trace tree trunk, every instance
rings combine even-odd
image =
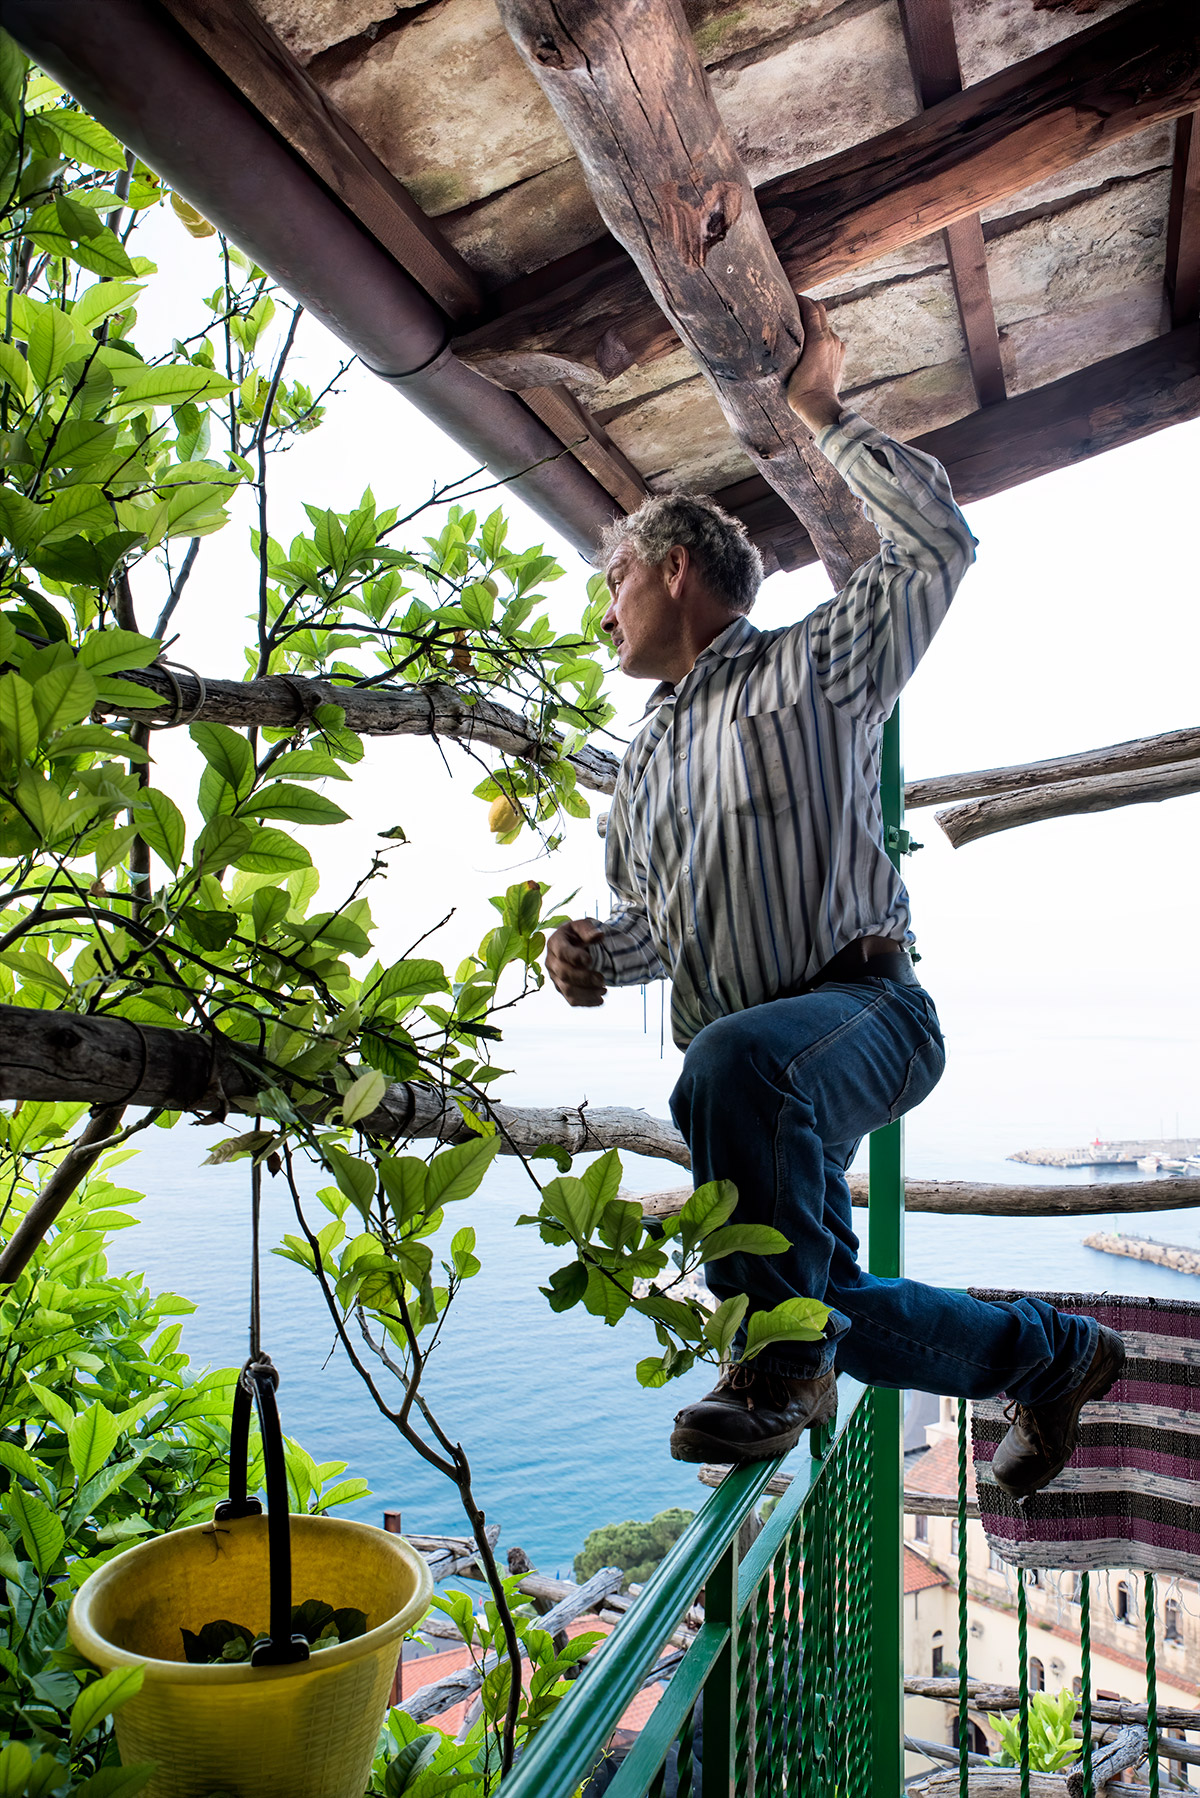
[[[679,0],[499,0],[501,16],[528,66],[554,107],[579,158],[600,214],[633,259],[656,302],[671,320],[714,388],[731,428],[758,468],[807,526],[835,587],[879,547],[857,504],[786,403],[785,386],[804,343],[796,298],[773,249],[750,183],[716,109]],[[597,350],[602,371],[614,373],[634,361],[616,320]],[[566,371],[542,367],[533,386]]]

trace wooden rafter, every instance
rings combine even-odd
[[[770,243],[748,178],[720,118],[678,0],[500,0],[500,14],[522,57],[547,93],[581,163],[592,195],[609,229],[629,252],[647,285],[709,379],[735,436],[768,481],[803,521],[836,586],[877,550],[877,539],[851,495],[786,403],[785,386],[804,342],[797,303]]]
[[[160,0],[182,28],[423,290],[458,324],[487,310],[485,292],[475,271],[326,97],[248,0]],[[537,385],[524,394],[525,403],[626,510],[634,509],[647,492],[641,477],[600,426],[564,387]]]
[[[1173,0],[1139,0],[1122,12],[931,107],[927,111],[868,142],[759,187],[756,197],[787,279],[798,290],[818,285],[969,216],[1110,144],[1200,105],[1200,13]],[[678,348],[679,336],[653,300],[630,257],[606,246],[600,263],[560,285],[553,265],[542,271],[536,295],[458,340],[457,352],[492,379],[516,389],[568,377],[585,382],[611,379],[633,364],[649,362]],[[534,277],[525,277],[522,292],[529,297]]]
[[[1174,165],[1169,209],[1166,260],[1166,292],[1172,325],[1180,326],[1200,317],[1200,111],[1179,117],[1176,123]]]
[[[1166,427],[1200,416],[1200,328],[1192,323],[1072,374],[911,440],[915,446],[935,456],[947,470],[956,497],[964,503],[984,498]],[[795,567],[814,559],[780,501],[756,476],[717,493],[715,498],[748,519],[757,538],[774,543],[783,566]]]
[[[980,407],[998,403],[1007,396],[980,215],[976,212],[951,222],[942,234],[967,350],[972,379]],[[901,19],[914,86],[922,106],[925,110],[962,91],[961,70],[949,0],[899,0]]]

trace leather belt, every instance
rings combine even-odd
[[[803,996],[828,983],[850,983],[867,978],[883,978],[909,984],[913,979],[912,964],[907,951],[894,939],[868,936],[857,939],[846,945],[825,964],[811,980],[776,995],[779,999]]]

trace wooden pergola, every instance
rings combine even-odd
[[[433,0],[163,0],[180,27],[445,314],[455,356],[519,397],[624,510],[647,492],[682,486],[712,492],[746,521],[772,565],[790,569],[821,555],[836,580],[871,544],[870,533],[782,400],[801,336],[793,290],[818,293],[850,347],[848,398],[873,421],[941,457],[962,500],[976,499],[1200,412],[1200,15],[1183,0],[885,0],[851,7],[832,0]]]

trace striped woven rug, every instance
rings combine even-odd
[[[1200,1578],[1200,1304],[1150,1298],[971,1289],[974,1297],[993,1302],[1036,1296],[1064,1312],[1091,1316],[1122,1335],[1128,1355],[1121,1378],[1105,1396],[1082,1409],[1077,1452],[1057,1480],[1022,1503],[1009,1497],[989,1478],[990,1461],[1007,1428],[1003,1397],[972,1403],[972,1436],[981,1518],[990,1543],[1006,1560],[1019,1566],[1079,1570],[1134,1567],[1164,1574]]]

